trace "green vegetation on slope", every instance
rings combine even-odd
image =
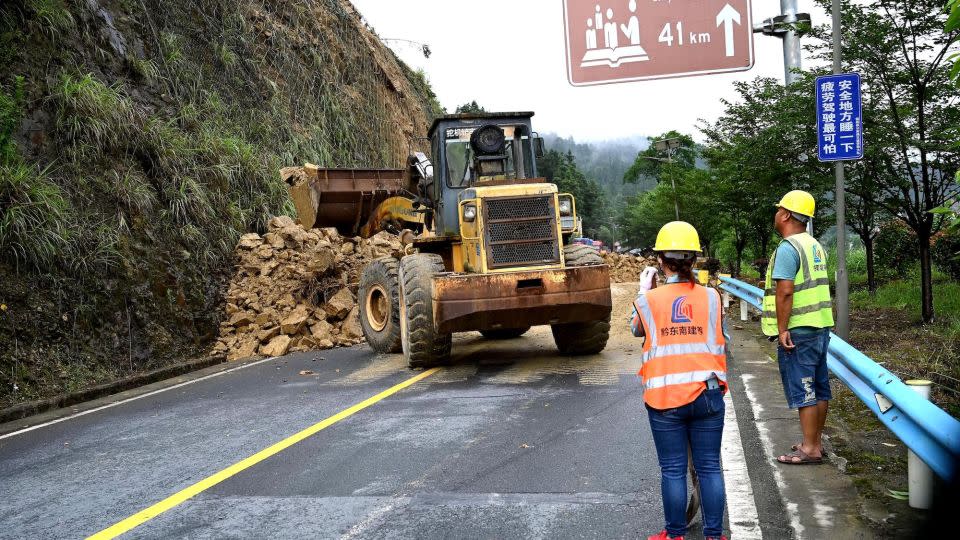
[[[64,391],[201,353],[218,328],[223,281],[232,270],[232,249],[240,233],[263,229],[270,215],[285,212],[288,197],[276,171],[282,166],[308,161],[327,166],[399,166],[413,137],[422,136],[430,119],[441,111],[424,76],[407,68],[367,30],[346,0],[323,0],[308,4],[274,0],[144,1],[106,0],[13,0],[0,5],[0,301],[8,308],[0,313],[0,405]]]

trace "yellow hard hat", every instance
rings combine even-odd
[[[687,222],[679,221],[674,221],[664,225],[658,233],[654,250],[660,252],[700,252],[701,248],[698,234],[695,228]]]
[[[815,201],[812,195],[807,192],[800,190],[793,190],[784,195],[781,200],[776,206],[781,207],[792,212],[809,217],[813,217],[815,212]]]

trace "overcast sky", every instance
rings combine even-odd
[[[695,127],[699,118],[714,120],[722,111],[721,98],[734,98],[732,82],[766,76],[783,79],[782,43],[778,38],[754,34],[755,64],[752,70],[735,73],[575,88],[566,80],[563,0],[351,0],[370,25],[409,66],[425,71],[442,105],[452,112],[458,105],[475,100],[489,111],[535,110],[534,127],[541,132],[552,132],[581,140],[597,140],[659,134],[674,128],[700,137]],[[779,14],[779,2],[772,0],[753,0],[753,22]],[[816,26],[828,22],[830,15],[815,7],[812,0],[799,0],[799,11],[810,13]],[[410,40],[428,44],[432,52],[428,60],[416,46],[390,38]],[[809,67],[809,60],[804,57],[804,67]],[[639,0],[641,4],[657,0]]]

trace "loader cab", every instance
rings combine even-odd
[[[439,236],[459,236],[458,204],[461,193],[470,187],[495,183],[501,184],[522,183],[537,178],[536,158],[542,155],[542,140],[531,130],[532,111],[507,113],[470,113],[441,116],[434,121],[429,132],[434,169],[432,181],[425,191],[434,209],[435,232]]]

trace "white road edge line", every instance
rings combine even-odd
[[[721,451],[725,491],[731,537],[738,540],[763,539],[752,485],[750,480],[735,410],[730,391],[724,396],[725,406],[724,430]]]
[[[751,389],[751,381],[755,378],[753,375],[744,373],[741,377],[746,395],[750,402],[764,455],[769,463],[774,463],[775,459],[772,442],[769,435],[769,431],[763,417],[764,408],[758,401]],[[804,528],[800,522],[797,504],[788,500],[784,494],[786,484],[780,467],[773,466],[772,471],[778,490],[783,498],[784,506],[791,526],[797,538],[804,538]]]
[[[98,407],[25,428],[6,434],[0,436],[1,440],[58,423],[120,405],[175,389],[215,377],[264,363],[275,359],[278,357],[270,357],[231,368],[171,386],[159,389],[140,395],[114,402]]]

